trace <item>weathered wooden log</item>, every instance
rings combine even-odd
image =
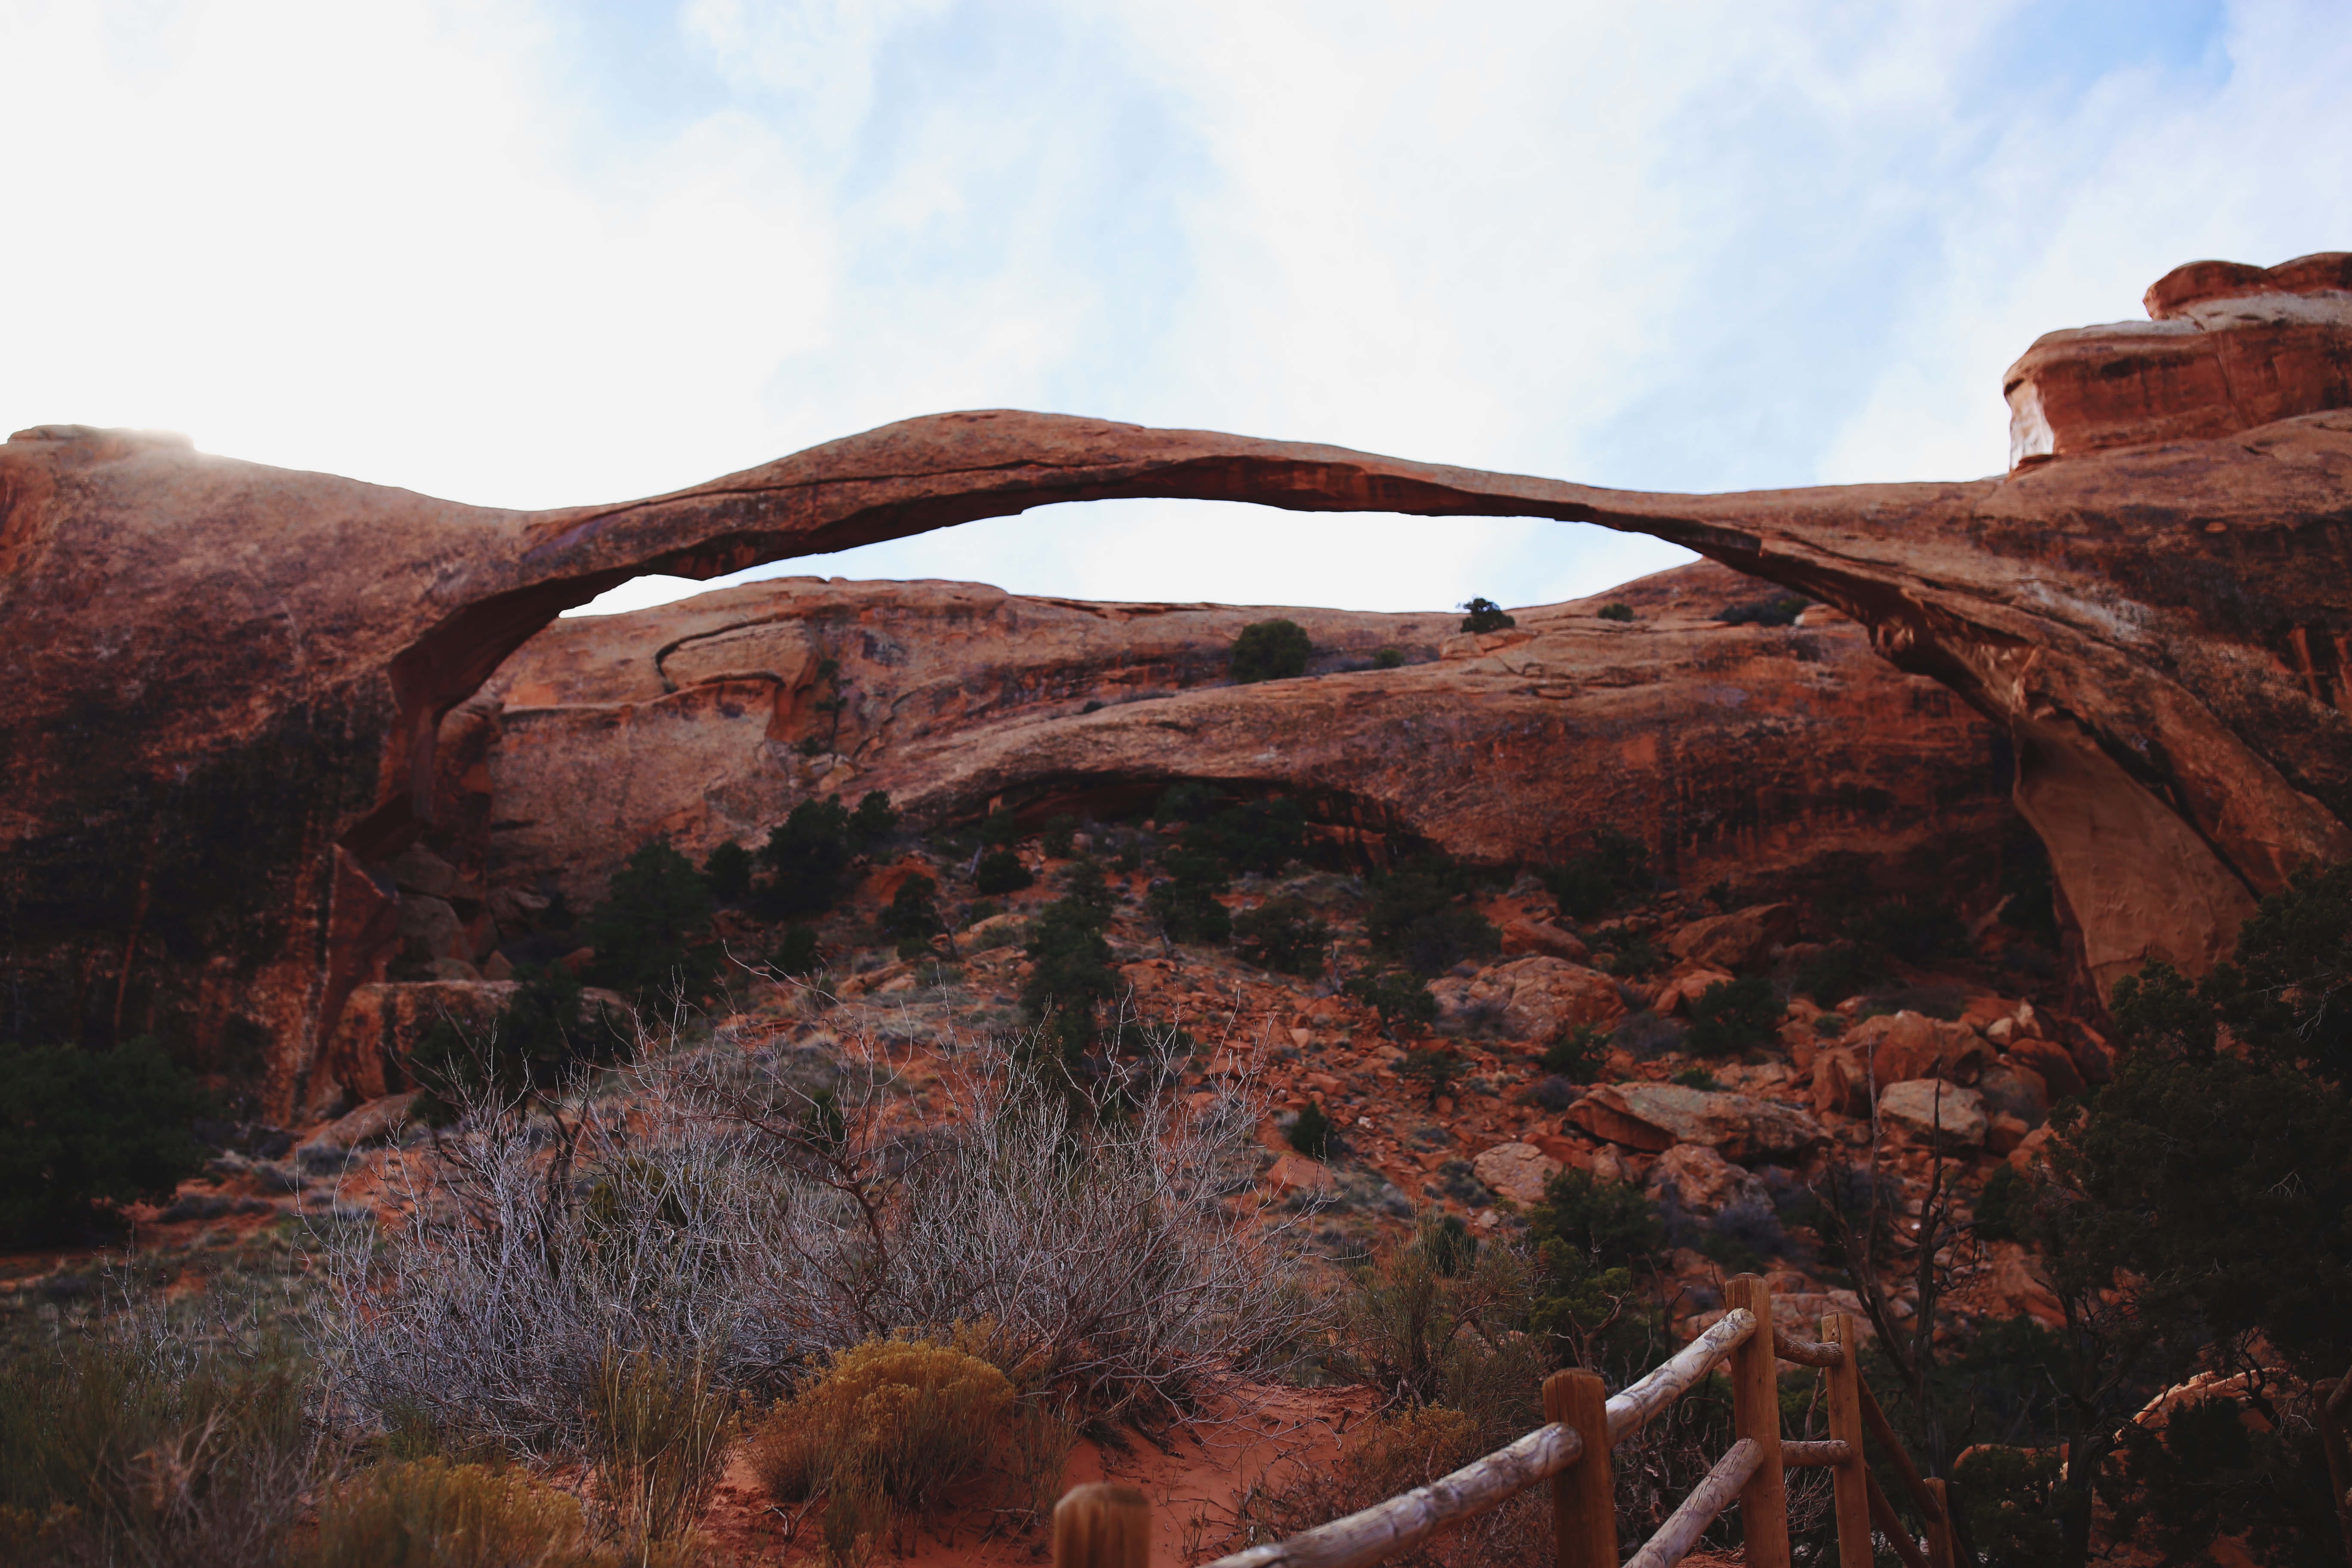
[[[1429,1536],[1496,1505],[1577,1460],[1584,1449],[1582,1439],[1573,1428],[1555,1424],[1547,1426],[1487,1456],[1430,1484],[1284,1541],[1250,1548],[1215,1561],[1212,1568],[1362,1568],[1412,1548]]]
[[[1785,1442],[1781,1445],[1784,1468],[1820,1468],[1843,1464],[1853,1452],[1847,1442],[1836,1439]]]
[[[1874,1477],[1864,1469],[1869,1510],[1879,1533],[1887,1540],[1908,1568],[1931,1568],[1928,1561],[1897,1515]]]
[[[1610,1450],[1604,1437],[1608,1428],[1605,1386],[1598,1373],[1576,1368],[1553,1373],[1543,1385],[1546,1419],[1591,1436],[1579,1458],[1552,1476],[1556,1568],[1618,1568],[1614,1490]]]
[[[1747,1310],[1735,1309],[1673,1357],[1608,1401],[1611,1447],[1621,1446],[1701,1378],[1756,1330],[1756,1318]]]
[[[1834,1344],[1798,1340],[1776,1328],[1773,1338],[1774,1352],[1780,1359],[1799,1364],[1822,1368],[1835,1367],[1843,1361],[1842,1347]]]
[[[1629,1562],[1625,1568],[1670,1568],[1689,1553],[1717,1516],[1737,1499],[1763,1459],[1762,1449],[1751,1439],[1742,1438],[1731,1447],[1656,1533]]]
[[[1903,1483],[1922,1518],[1932,1526],[1943,1521],[1943,1510],[1913,1462],[1865,1381],[1857,1378],[1855,1385],[1862,1411],[1870,1434]]]

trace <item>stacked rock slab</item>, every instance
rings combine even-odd
[[[0,870],[7,1037],[108,1039],[147,1027],[279,1110],[302,1104],[320,1041],[400,929],[400,891],[383,870],[432,825],[441,721],[557,613],[645,571],[700,577],[1064,501],[1146,496],[1251,501],[1296,510],[1546,517],[1648,532],[1830,603],[1869,626],[1874,647],[1905,670],[1938,679],[2010,733],[2018,755],[2017,803],[2045,840],[2089,970],[2103,986],[2152,955],[2200,970],[2221,955],[2252,901],[2308,859],[2352,857],[2352,734],[2341,705],[2352,643],[2352,419],[2342,379],[2291,367],[2329,362],[2346,293],[2343,258],[2312,258],[2264,274],[2260,288],[2291,303],[2197,314],[2205,296],[2181,307],[2227,373],[2224,419],[2192,374],[2152,376],[2140,405],[2097,403],[2087,450],[2070,443],[2060,353],[2020,366],[2052,430],[2048,458],[1989,479],[1694,497],[1617,491],[1297,444],[1007,411],[935,416],[880,428],[662,498],[532,513],[467,507],[408,492],[197,454],[182,440],[62,425],[22,432],[0,448],[0,615],[15,665],[0,697]],[[2162,333],[2101,328],[2126,365]],[[2255,395],[2239,370],[2268,363],[2282,394]]]

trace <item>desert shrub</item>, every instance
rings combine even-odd
[[[2014,1168],[2003,1162],[1988,1175],[1977,1199],[1974,1213],[1974,1226],[1977,1236],[1985,1240],[2015,1240],[2017,1237],[2011,1205],[2017,1196],[2019,1179]]]
[[[933,940],[947,930],[936,904],[937,883],[931,879],[919,874],[908,878],[899,884],[878,922],[884,933],[896,939],[898,957],[916,957],[929,951]]]
[[[894,1515],[917,1521],[932,1513],[988,1471],[1004,1442],[1017,1392],[1003,1372],[982,1358],[933,1339],[874,1339],[842,1350],[789,1401],[780,1404],[751,1441],[751,1458],[763,1486],[779,1502],[800,1503],[824,1494],[831,1505],[864,1511],[878,1501]],[[956,1336],[974,1343],[978,1335]]]
[[[1401,668],[1406,663],[1406,657],[1402,649],[1391,647],[1378,649],[1372,658],[1373,668],[1386,670]]]
[[[641,1350],[627,1354],[608,1351],[588,1391],[587,1411],[593,1492],[604,1530],[631,1555],[642,1555],[646,1545],[681,1538],[701,1514],[718,1480],[735,1427],[731,1397],[698,1362],[677,1363]],[[681,1205],[675,1211],[680,1222],[687,1216]]]
[[[595,982],[632,997],[681,989],[690,997],[706,994],[717,973],[716,957],[703,937],[713,908],[710,887],[683,855],[658,838],[641,846],[612,878],[606,898],[589,914],[582,931],[596,954],[593,973]]]
[[[1919,963],[1966,950],[1967,931],[1958,913],[1947,904],[1894,900],[1873,904],[1846,921],[1845,934],[1855,942],[1875,946],[1909,963]]]
[[[177,1184],[200,1170],[205,1155],[190,1129],[209,1103],[192,1077],[173,1063],[152,1037],[141,1037],[108,1049],[0,1045],[0,1247],[32,1246],[117,1228],[110,1204],[167,1201]]]
[[[1041,844],[1045,853],[1051,858],[1066,859],[1075,852],[1075,839],[1077,824],[1075,816],[1068,814],[1056,814],[1048,817],[1045,823]]]
[[[1611,1037],[1612,1046],[1625,1050],[1638,1061],[1650,1061],[1680,1048],[1686,1032],[1679,1022],[1651,1010],[1631,1012],[1617,1025]]]
[[[1020,839],[1021,832],[1016,813],[1001,808],[989,813],[981,823],[979,831],[982,843],[985,846],[1001,848],[1010,847]]]
[[[300,1363],[283,1346],[255,1339],[228,1322],[178,1322],[158,1303],[142,1300],[118,1307],[93,1333],[20,1349],[0,1363],[0,1561],[35,1564],[143,1563],[226,1568],[284,1562],[287,1531],[299,1515],[314,1470],[314,1446],[302,1416],[307,1387]]]
[[[1108,921],[1107,910],[1079,890],[1050,903],[1032,924],[1024,948],[1034,967],[1020,996],[1030,1020],[1042,1026],[1058,1045],[1065,1063],[1074,1063],[1092,1039],[1097,1006],[1119,994],[1120,984],[1104,932]]]
[[[2053,1505],[2063,1454],[2057,1448],[2038,1449],[1985,1445],[1975,1447],[1960,1458],[1953,1475],[1978,1559],[1987,1568],[2037,1568],[2061,1560],[2061,1525]]]
[[[1701,1057],[1727,1057],[1773,1040],[1786,1009],[1770,980],[1753,976],[1727,982],[1716,982],[1690,1004],[1691,1026],[1685,1039],[1686,1048]]]
[[[1343,987],[1347,995],[1377,1011],[1383,1031],[1393,1037],[1398,1025],[1426,1026],[1437,1017],[1437,1001],[1422,980],[1412,974],[1391,972],[1351,979]]]
[[[1425,978],[1438,976],[1465,958],[1498,951],[1499,935],[1490,922],[1465,902],[1476,885],[1473,872],[1441,855],[1429,853],[1375,879],[1373,903],[1365,925],[1375,951],[1399,960],[1414,973]]]
[[[1718,622],[1728,625],[1751,625],[1778,627],[1792,625],[1811,602],[1801,595],[1783,593],[1765,595],[1727,605],[1715,616]]]
[[[1479,596],[1475,596],[1460,606],[1466,612],[1460,629],[1465,633],[1482,634],[1515,627],[1517,621],[1494,601]]]
[[[1595,1025],[1580,1025],[1563,1027],[1545,1049],[1538,1063],[1543,1071],[1575,1084],[1589,1084],[1598,1081],[1607,1065],[1608,1036]]]
[[[1324,950],[1331,936],[1330,928],[1301,900],[1287,897],[1272,899],[1232,921],[1234,950],[1247,961],[1270,971],[1304,977],[1318,974],[1325,966]]]
[[[1451,1093],[1455,1083],[1465,1072],[1465,1067],[1457,1051],[1449,1047],[1413,1049],[1407,1052],[1398,1069],[1402,1076],[1421,1082],[1425,1088],[1428,1104],[1433,1107],[1440,1097]]]
[[[752,908],[761,918],[772,920],[804,919],[821,915],[836,904],[844,890],[842,879],[854,855],[850,811],[836,799],[802,801],[770,834],[757,858],[768,879],[754,888]]]
[[[1551,1075],[1542,1079],[1527,1092],[1528,1100],[1545,1110],[1555,1114],[1564,1111],[1580,1098],[1580,1092],[1578,1083],[1566,1076]]]
[[[769,961],[769,966],[779,973],[797,978],[811,975],[821,967],[820,942],[816,928],[807,925],[790,925],[779,934],[775,948]]]
[[[1668,965],[1670,955],[1645,933],[1620,926],[1598,932],[1604,951],[1596,962],[1606,973],[1622,979],[1644,977]]]
[[[1328,1158],[1333,1139],[1333,1126],[1318,1101],[1310,1100],[1300,1111],[1286,1133],[1286,1140],[1292,1148],[1309,1158],[1320,1161]]]
[[[1184,848],[1215,856],[1237,873],[1275,874],[1300,855],[1303,849],[1306,820],[1303,807],[1294,798],[1276,796],[1223,808],[1193,821],[1184,836]]]
[[[1654,1204],[1638,1189],[1627,1184],[1601,1182],[1584,1171],[1566,1170],[1551,1178],[1543,1199],[1530,1213],[1530,1240],[1538,1245],[1558,1238],[1575,1255],[1611,1268],[1632,1263],[1654,1252],[1664,1240],[1664,1226]]]
[[[751,894],[753,872],[757,863],[752,854],[739,843],[731,840],[717,845],[706,858],[702,874],[714,901],[720,907],[730,908],[742,906]]]
[[[1856,942],[1842,942],[1827,945],[1801,966],[1791,981],[1793,991],[1811,996],[1820,1006],[1832,1007],[1861,991],[1875,971],[1869,953]]]
[[[848,819],[846,836],[853,848],[859,853],[872,853],[898,836],[900,830],[900,815],[893,806],[887,792],[870,791],[864,795]]]
[[[1197,780],[1183,780],[1169,785],[1153,806],[1152,816],[1163,830],[1172,824],[1190,824],[1203,821],[1219,808],[1220,795],[1213,786]]]
[[[1711,1092],[1720,1090],[1722,1086],[1710,1071],[1703,1068],[1692,1067],[1675,1073],[1670,1080],[1675,1085]]]
[[[983,853],[977,861],[973,877],[973,885],[976,890],[985,895],[995,896],[1018,891],[1034,885],[1034,878],[1013,849],[996,848]]]
[[[1698,1250],[1732,1272],[1762,1268],[1772,1259],[1786,1254],[1790,1245],[1774,1208],[1768,1200],[1745,1198],[1727,1203],[1708,1219]]]
[[[1613,602],[1601,606],[1596,613],[1597,618],[1617,622],[1632,622],[1637,617],[1631,606],[1621,602]]]
[[[1541,879],[1563,912],[1577,921],[1595,920],[1627,897],[1647,891],[1653,884],[1648,846],[1606,823],[1592,830],[1591,847],[1562,858],[1558,865],[1540,873]]]
[[[446,1125],[468,1099],[508,1100],[550,1095],[591,1069],[616,1065],[633,1045],[633,1037],[600,1007],[591,1005],[570,971],[561,963],[521,969],[519,988],[479,1031],[470,1031],[446,1017],[436,1021],[411,1053],[407,1069],[423,1092],[415,1114],[428,1125]]]
[[[1245,626],[1233,646],[1230,666],[1232,677],[1237,683],[1246,684],[1302,676],[1312,651],[1311,638],[1305,629],[1289,620],[1279,618]]]
[[[382,1463],[331,1491],[319,1503],[317,1538],[304,1559],[305,1568],[585,1568],[598,1562],[577,1499],[518,1469],[428,1458]]]
[[[1226,941],[1232,930],[1231,913],[1217,897],[1230,883],[1223,863],[1214,854],[1187,847],[1171,850],[1162,858],[1161,866],[1169,876],[1152,888],[1146,903],[1170,942],[1214,944]]]

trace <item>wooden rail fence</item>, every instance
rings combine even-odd
[[[1748,1568],[1789,1568],[1786,1469],[1820,1467],[1832,1472],[1839,1568],[1873,1568],[1874,1528],[1910,1568],[1958,1568],[1943,1480],[1922,1479],[1858,1371],[1853,1321],[1842,1314],[1823,1318],[1820,1342],[1796,1340],[1774,1330],[1769,1284],[1751,1273],[1726,1281],[1727,1315],[1682,1350],[1613,1397],[1590,1371],[1555,1373],[1542,1386],[1546,1426],[1434,1482],[1285,1540],[1230,1554],[1203,1568],[1368,1568],[1546,1480],[1550,1483],[1558,1568],[1619,1568],[1611,1453],[1727,1360],[1733,1394],[1735,1442],[1657,1532],[1629,1560],[1628,1568],[1667,1568],[1689,1553],[1717,1518],[1737,1501]],[[1055,1568],[1145,1568],[1150,1527],[1149,1502],[1136,1489],[1097,1483],[1071,1489],[1054,1510]],[[1793,1443],[1781,1439],[1776,1376],[1780,1360],[1827,1371],[1829,1440]],[[1910,1535],[1867,1468],[1865,1444],[1887,1460],[1928,1530],[1924,1544]]]

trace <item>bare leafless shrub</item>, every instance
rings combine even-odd
[[[286,1535],[320,1468],[320,1452],[304,1415],[310,1384],[299,1353],[256,1330],[219,1299],[173,1310],[117,1279],[108,1289],[112,1307],[89,1332],[15,1354],[0,1369],[0,1564],[167,1563],[204,1568],[281,1562]]]
[[[965,1047],[918,1094],[879,1049],[854,1045],[824,1053],[729,1047],[646,1055],[615,1093],[556,1096],[536,1107],[477,1100],[443,1131],[379,1242],[350,1237],[331,1250],[319,1352],[341,1406],[366,1429],[430,1428],[445,1448],[486,1445],[511,1453],[592,1453],[597,1384],[614,1357],[641,1356],[767,1400],[788,1392],[835,1350],[900,1333],[943,1338],[984,1324],[981,1353],[1055,1415],[1105,1423],[1169,1419],[1243,1376],[1280,1369],[1315,1335],[1321,1310],[1300,1280],[1305,1215],[1260,1219],[1253,1205],[1255,1107],[1245,1090],[1223,1092],[1202,1111],[1172,1092],[1178,1047],[1162,1040],[1134,1059],[1098,1065],[1086,1082],[1043,1087],[1022,1068],[1023,1044]]]

